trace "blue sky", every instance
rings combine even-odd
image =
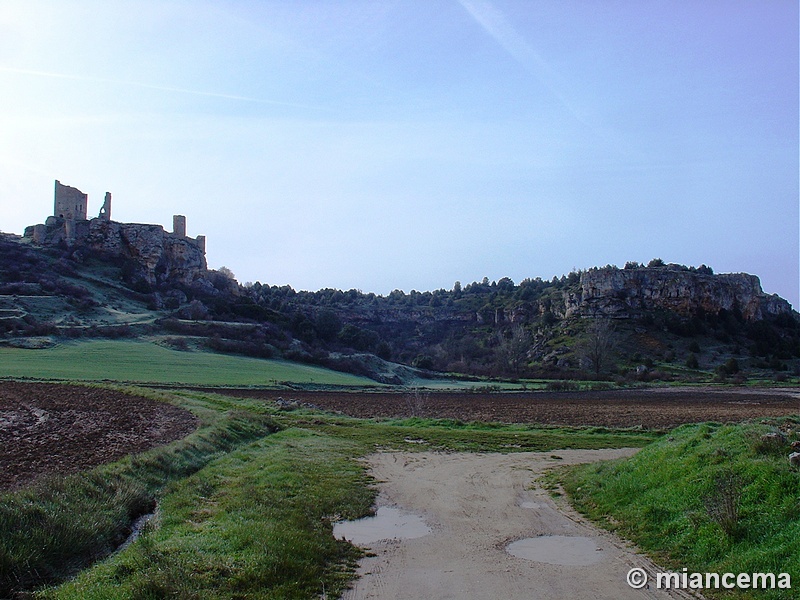
[[[114,220],[171,224],[173,213],[187,215],[189,235],[206,234],[210,267],[229,266],[240,280],[291,285],[297,289],[428,290],[482,279],[550,277],[583,268],[659,258],[689,265],[709,264],[718,272],[749,272],[760,276],[764,289],[799,305],[798,112],[798,6],[795,0],[611,0],[239,1],[2,1],[0,18],[0,231],[17,232],[51,214],[54,178],[89,193],[90,213],[98,213],[105,191],[112,191]]]

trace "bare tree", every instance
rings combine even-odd
[[[516,325],[508,336],[500,332],[498,333],[499,343],[497,358],[502,370],[506,370],[518,377],[522,369],[528,363],[528,354],[532,345],[531,335],[520,325]]]
[[[222,266],[217,269],[217,272],[231,280],[235,280],[235,276],[231,269],[225,266]]]
[[[421,417],[424,413],[430,397],[430,392],[415,386],[407,390],[405,396],[405,400],[408,411],[412,417]]]
[[[599,378],[600,374],[610,361],[610,355],[613,349],[615,328],[610,319],[605,318],[594,320],[587,329],[587,337],[584,341],[580,350],[580,354],[583,361],[593,370],[596,377]]]

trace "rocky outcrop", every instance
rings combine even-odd
[[[776,295],[768,295],[763,292],[758,277],[744,273],[715,275],[705,270],[700,271],[677,265],[624,269],[610,267],[589,270],[581,273],[579,290],[564,292],[565,316],[602,316],[616,318],[627,318],[645,311],[663,309],[687,316],[704,313],[717,314],[721,311],[739,311],[745,320],[752,321],[791,312],[790,303]]]
[[[203,251],[199,243],[191,238],[176,236],[167,232],[159,225],[119,223],[95,219],[90,222],[89,233],[85,240],[85,245],[94,250],[112,253],[132,260],[139,268],[141,276],[148,284],[153,285],[165,282],[189,284],[206,272],[207,266]]]
[[[190,284],[204,276],[207,270],[203,241],[168,233],[161,225],[120,223],[99,218],[71,223],[72,227],[67,229],[65,220],[51,217],[45,225],[34,227],[39,228],[35,236],[33,227],[25,235],[40,245],[54,245],[65,244],[74,248],[81,253],[95,252],[129,261],[131,278],[142,281],[151,286],[166,283]]]

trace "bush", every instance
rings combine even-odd
[[[236,354],[252,357],[268,359],[273,357],[275,353],[275,348],[269,344],[257,342],[236,340],[225,339],[218,336],[214,336],[206,340],[206,346],[211,349],[217,352]]]
[[[739,365],[738,360],[734,358],[730,358],[723,364],[717,367],[717,372],[719,376],[733,375],[739,373],[740,369]]]
[[[739,514],[743,483],[741,477],[732,471],[726,470],[716,475],[711,492],[703,498],[706,511],[710,518],[719,525],[722,530],[729,536],[734,536],[738,534]]]
[[[433,358],[427,355],[419,355],[413,360],[412,365],[413,367],[425,370],[431,370],[433,367]]]

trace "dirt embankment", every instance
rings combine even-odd
[[[194,431],[198,425],[198,419],[189,412],[166,403],[105,389],[66,385],[30,383],[0,382],[0,490],[9,490],[29,484],[44,475],[74,473],[179,439]]]
[[[227,390],[223,392],[230,395],[275,400],[280,397],[315,405],[323,409],[363,418],[409,417],[416,416],[459,419],[465,421],[488,421],[572,426],[639,427],[650,429],[668,429],[682,424],[705,421],[738,422],[753,418],[795,415],[800,413],[800,389],[706,388],[656,388],[650,389],[583,392],[474,393],[433,392],[414,399],[403,393],[358,393],[256,390],[249,389]]]

